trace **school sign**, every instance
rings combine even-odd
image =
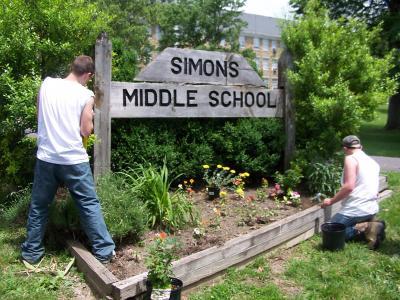
[[[119,82],[111,81],[111,44],[104,36],[96,43],[96,83],[95,87],[97,98],[96,102],[95,133],[101,142],[95,146],[94,156],[95,162],[95,176],[110,169],[111,133],[111,118],[227,118],[250,117],[283,117],[283,90],[267,90],[262,80],[243,57],[238,54],[173,48],[168,48],[158,55],[156,59],[143,69],[133,82]]]

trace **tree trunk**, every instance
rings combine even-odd
[[[400,93],[397,93],[390,98],[389,102],[388,113],[388,117],[387,122],[385,126],[385,129],[389,130],[396,129],[400,129]]]

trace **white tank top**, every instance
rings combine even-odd
[[[82,138],[80,134],[80,120],[83,109],[89,100],[94,96],[93,92],[76,82],[58,78],[53,78],[47,77],[42,83],[39,94],[38,121],[38,145],[37,158],[44,161],[57,164],[71,165],[89,161],[87,153],[82,144]]]
[[[377,198],[379,186],[379,176],[380,168],[378,164],[361,150],[354,152],[351,156],[358,162],[356,182],[355,187],[349,196],[342,201],[342,208],[340,212],[341,214],[352,217],[355,216],[362,216],[375,214],[380,210],[377,202]],[[342,176],[342,182],[343,180],[343,174]]]

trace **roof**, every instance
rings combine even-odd
[[[281,19],[253,14],[242,13],[241,18],[248,23],[246,27],[242,29],[242,34],[249,34],[253,36],[262,37],[274,37],[280,40],[281,34],[281,29],[279,26],[279,22],[284,20]]]

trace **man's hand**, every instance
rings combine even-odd
[[[324,208],[333,204],[332,199],[333,198],[328,198],[324,199],[321,205],[321,208]]]

